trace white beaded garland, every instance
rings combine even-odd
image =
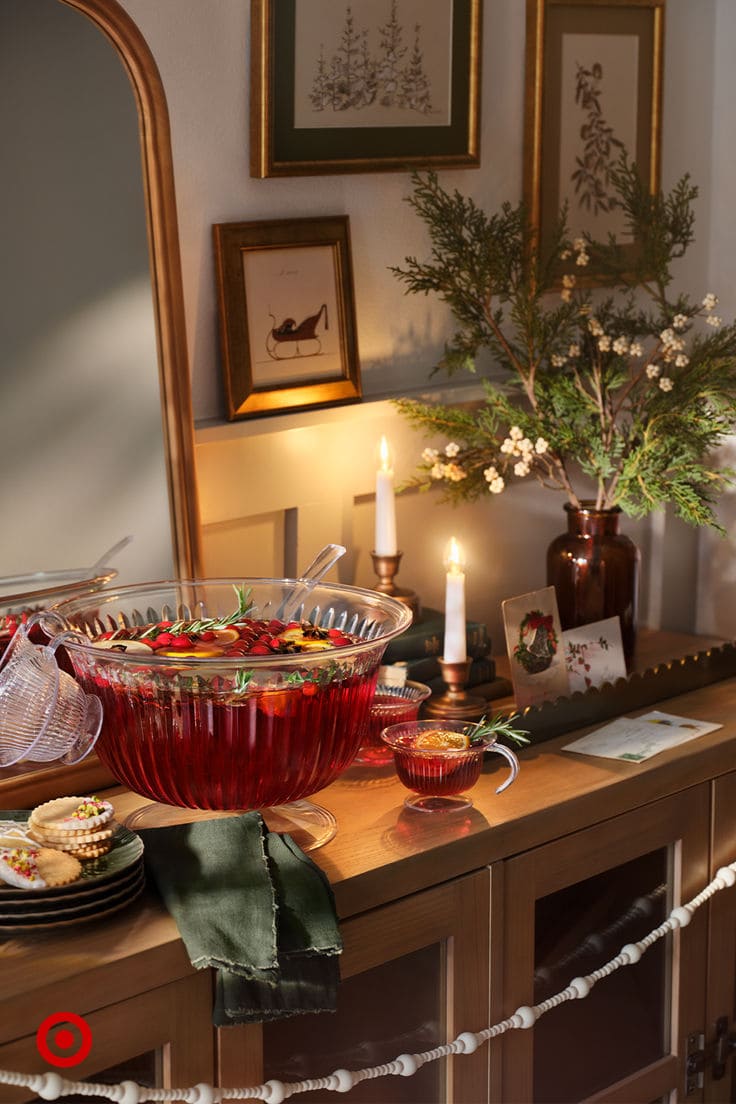
[[[137,1083],[127,1080],[120,1083],[124,1093],[120,1099],[119,1104],[140,1104],[140,1089]]]
[[[352,1072],[346,1069],[336,1069],[332,1075],[336,1081],[335,1091],[343,1093],[350,1091],[354,1083],[354,1078]]]
[[[592,987],[589,981],[585,978],[578,976],[571,980],[570,984],[570,988],[574,990],[577,998],[582,999],[586,998],[589,994]]]
[[[732,887],[736,882],[736,873],[731,866],[725,866],[718,869],[716,873],[716,878],[724,882],[727,887]]]
[[[36,1089],[37,1094],[44,1100],[58,1100],[63,1086],[63,1080],[60,1075],[54,1072],[48,1072],[42,1076],[40,1087]]]
[[[679,927],[684,928],[689,924],[692,918],[690,910],[683,906],[677,906],[671,910],[670,917]]]
[[[596,983],[611,975],[618,967],[636,964],[648,948],[669,932],[688,925],[695,911],[720,890],[736,885],[736,862],[720,868],[712,881],[691,901],[672,909],[668,919],[637,943],[626,943],[615,957],[586,977],[574,977],[566,988],[534,1007],[522,1006],[509,1018],[478,1033],[463,1032],[451,1043],[420,1054],[402,1054],[389,1063],[354,1072],[346,1069],[335,1070],[331,1076],[286,1085],[275,1079],[254,1088],[234,1089],[218,1089],[204,1082],[185,1089],[148,1089],[129,1080],[110,1086],[85,1085],[64,1080],[57,1072],[28,1075],[0,1069],[0,1084],[24,1086],[43,1100],[56,1101],[63,1095],[92,1090],[118,1104],[141,1104],[145,1101],[181,1101],[185,1104],[216,1104],[225,1099],[262,1099],[268,1104],[282,1104],[287,1097],[319,1087],[344,1093],[363,1080],[391,1075],[412,1076],[424,1064],[452,1054],[473,1054],[482,1043],[511,1029],[528,1029],[543,1014],[568,1000],[585,998]],[[638,911],[645,914],[651,911],[651,900],[640,897],[631,907],[629,914]],[[599,937],[594,933],[581,943],[582,950],[599,944]],[[535,974],[538,979],[549,976],[549,971],[543,968]],[[571,962],[574,956],[568,956],[558,966]]]
[[[285,1089],[282,1081],[274,1079],[265,1082],[265,1086],[268,1090],[268,1096],[264,1097],[268,1104],[283,1104],[285,1097]]]
[[[477,1050],[479,1043],[479,1038],[474,1032],[464,1032],[457,1036],[457,1041],[463,1045],[463,1053],[468,1054],[472,1054]]]
[[[519,1017],[521,1021],[520,1026],[523,1029],[528,1029],[534,1026],[537,1019],[537,1014],[533,1008],[529,1006],[520,1006],[516,1011],[515,1016]]]

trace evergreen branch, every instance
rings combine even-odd
[[[733,476],[705,461],[736,423],[736,323],[723,325],[714,313],[716,299],[709,294],[699,303],[671,290],[673,267],[693,241],[695,187],[685,175],[668,194],[651,194],[623,152],[607,176],[628,232],[637,244],[636,257],[612,236],[600,243],[589,236],[569,242],[563,207],[544,252],[523,205],[504,204],[491,216],[457,191],[444,191],[435,173],[414,174],[410,205],[429,230],[430,254],[426,261],[411,257],[393,271],[409,293],[435,294],[450,307],[457,327],[435,371],[476,371],[476,354],[485,348],[505,376],[501,383],[484,379],[484,401],[462,408],[400,400],[395,404],[415,428],[428,435],[444,435],[449,442],[444,451],[429,448],[411,485],[426,488],[440,483],[451,502],[501,492],[514,478],[535,477],[541,485],[563,491],[575,506],[581,502],[569,471],[574,462],[594,484],[596,504],[641,516],[669,501],[687,522],[716,526],[713,501]],[[574,273],[591,261],[607,276],[614,290],[604,295],[579,288]],[[574,256],[576,263],[560,289],[555,287],[561,260]],[[584,75],[581,94],[594,99],[595,88]]]

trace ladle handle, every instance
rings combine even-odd
[[[346,553],[346,547],[335,544],[329,544],[319,552],[300,578],[296,582],[292,589],[285,597],[282,602],[277,615],[281,620],[289,621],[296,610],[313,588],[339,559]]]
[[[94,576],[104,567],[109,567],[114,556],[129,544],[134,539],[130,535],[123,538],[114,545],[101,556],[90,568],[90,574]]]

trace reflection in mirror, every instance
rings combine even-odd
[[[146,212],[136,102],[130,82],[113,45],[84,15],[58,0],[4,0],[0,8],[0,131],[3,143],[2,316],[0,431],[4,462],[0,498],[3,538],[0,548],[0,575],[86,566],[125,534],[134,538],[117,563],[121,581],[168,577],[173,568],[166,448],[162,421],[155,319],[146,228]]]

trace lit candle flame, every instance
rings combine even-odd
[[[454,574],[461,574],[465,566],[465,556],[462,548],[454,536],[453,536],[448,544],[445,556],[444,563],[449,573]]]
[[[380,471],[387,473],[392,473],[393,461],[392,452],[385,436],[382,436],[379,447],[379,453]]]

